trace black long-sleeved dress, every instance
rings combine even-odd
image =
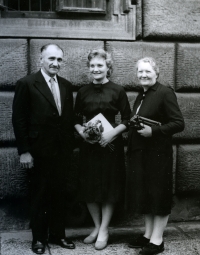
[[[107,202],[114,203],[121,199],[123,194],[125,181],[124,147],[121,134],[111,143],[115,146],[112,152],[107,145],[104,149],[98,143],[92,144],[83,141],[80,149],[80,172],[79,176],[80,184],[80,200],[89,203]],[[88,121],[101,112],[110,123],[114,127],[116,127],[115,118],[119,111],[121,114],[121,124],[127,126],[130,114],[130,108],[127,96],[123,88],[120,86],[110,81],[104,84],[94,84],[92,83],[81,88],[78,92],[75,105],[75,124],[83,124],[83,120],[85,117],[86,123]]]
[[[129,131],[127,161],[128,165],[127,170],[126,203],[128,208],[131,208],[138,213],[160,215],[166,215],[171,212],[172,196],[172,164],[173,160],[172,155],[172,135],[183,130],[184,128],[184,121],[177,102],[176,96],[173,90],[156,82],[156,84],[149,88],[137,114],[144,117],[160,122],[161,122],[162,126],[152,126],[152,137],[142,137],[135,129],[130,127]],[[144,93],[142,91],[136,99],[131,116],[135,114],[141,102]]]

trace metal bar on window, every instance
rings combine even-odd
[[[42,11],[41,4],[41,0],[40,1],[40,7],[39,5],[40,11]]]
[[[31,11],[31,0],[29,0],[29,11]]]
[[[52,11],[52,0],[50,0],[50,11]]]
[[[92,1],[91,7],[94,8],[96,7],[96,2],[97,1],[93,0]]]
[[[77,6],[78,7],[82,7],[82,0],[77,0],[77,4],[76,2]]]
[[[20,0],[18,0],[18,9],[20,12]]]
[[[84,0],[82,1],[83,5],[82,5],[85,9],[87,6],[87,0]]]

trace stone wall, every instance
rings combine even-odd
[[[110,40],[71,39],[66,37],[61,39],[54,38],[50,39],[46,38],[42,39],[32,38],[17,38],[17,36],[8,38],[0,37],[0,71],[1,75],[0,84],[1,91],[0,96],[0,175],[0,228],[28,228],[27,196],[29,187],[27,171],[20,168],[11,121],[12,109],[12,102],[15,84],[18,79],[39,69],[40,65],[39,58],[39,50],[42,45],[52,41],[59,44],[64,50],[65,55],[64,66],[59,74],[72,82],[74,90],[74,98],[79,87],[89,82],[91,78],[88,72],[86,61],[88,52],[94,48],[103,48],[112,53],[114,61],[114,70],[111,80],[123,86],[127,93],[131,107],[137,95],[138,86],[136,77],[135,64],[138,59],[145,56],[151,56],[156,59],[160,68],[160,74],[159,81],[167,86],[173,87],[176,93],[180,107],[184,117],[186,125],[185,130],[174,137],[174,149],[173,183],[174,203],[170,221],[195,220],[200,220],[200,198],[197,194],[200,190],[200,66],[200,26],[199,21],[200,3],[194,0],[168,0],[138,0],[136,11],[137,15],[136,24],[136,41]],[[78,152],[77,148],[74,153],[72,179],[75,180],[77,170]],[[127,220],[118,218],[117,223],[136,224],[141,220],[130,216]],[[116,118],[119,122],[120,117]]]

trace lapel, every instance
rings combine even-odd
[[[144,100],[145,101],[143,101],[138,113],[139,115],[141,114],[145,114],[145,115],[150,113],[151,109],[155,109],[156,108],[152,106],[156,103],[157,105],[158,100],[161,100],[158,98],[154,99],[154,94],[156,91],[159,85],[159,84],[157,81],[153,86],[149,88],[150,89],[146,92],[146,96]],[[141,98],[143,93],[141,93],[140,98]]]
[[[52,94],[50,89],[45,80],[40,70],[36,73],[36,77],[34,85],[38,90],[47,100],[51,105],[55,107],[56,111],[57,109],[57,108]],[[60,91],[61,103],[61,109],[63,109],[65,96],[66,96],[66,90],[64,85],[62,81],[58,75],[57,77]]]

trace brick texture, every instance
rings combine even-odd
[[[172,43],[156,43],[134,42],[107,42],[106,45],[107,50],[112,53],[112,55],[114,62],[114,70],[112,75],[111,80],[123,86],[128,90],[137,89],[138,85],[136,74],[136,70],[135,66],[137,61],[141,58],[148,56],[155,58],[160,69],[159,81],[165,85],[169,86],[174,87],[174,65],[175,45]]]
[[[184,131],[175,135],[176,138],[180,138],[186,140],[191,140],[200,139],[200,94],[198,93],[186,93],[188,94],[181,93],[177,93],[177,97],[179,105],[185,121],[185,127]]]
[[[3,89],[9,89],[13,87],[17,80],[24,76],[28,73],[27,52],[27,40],[23,39],[1,39],[0,42],[0,72],[1,76],[0,83],[0,88]]]
[[[41,68],[39,59],[40,55],[40,48],[45,44],[50,43],[55,43],[59,45],[63,48],[64,52],[64,60],[63,65],[60,72],[60,75],[69,80],[74,86],[78,86],[86,84],[91,80],[88,69],[87,64],[87,57],[90,51],[91,50],[97,48],[103,48],[103,42],[99,41],[91,41],[73,40],[67,41],[69,40],[40,40],[34,39],[30,41],[30,50],[31,68],[31,72],[35,72]]]
[[[187,43],[179,43],[177,49],[177,68],[176,81],[177,79],[176,90],[179,91],[192,91],[197,90],[195,91],[200,91],[200,44],[198,43],[191,44]]]
[[[27,170],[20,168],[18,154],[16,148],[1,148],[0,151],[0,163],[1,161],[0,168],[0,197],[1,199],[6,198],[13,198],[11,197],[19,198],[26,197],[28,193],[28,187]]]
[[[190,144],[192,145],[180,145],[178,149],[177,158],[177,162],[176,183],[176,191],[179,192],[193,192],[200,191],[200,170],[199,172],[200,166],[200,156],[199,158],[200,150],[200,145]]]
[[[10,92],[1,92],[0,95],[0,107],[1,111],[0,118],[0,141],[3,142],[8,142],[6,141],[12,142],[15,140],[12,125],[12,104],[14,93]]]
[[[163,0],[143,0],[143,37],[148,38],[155,39],[160,38],[164,39],[168,38],[173,39],[171,38],[182,39],[200,39],[200,2],[195,0],[167,0],[169,1]]]

